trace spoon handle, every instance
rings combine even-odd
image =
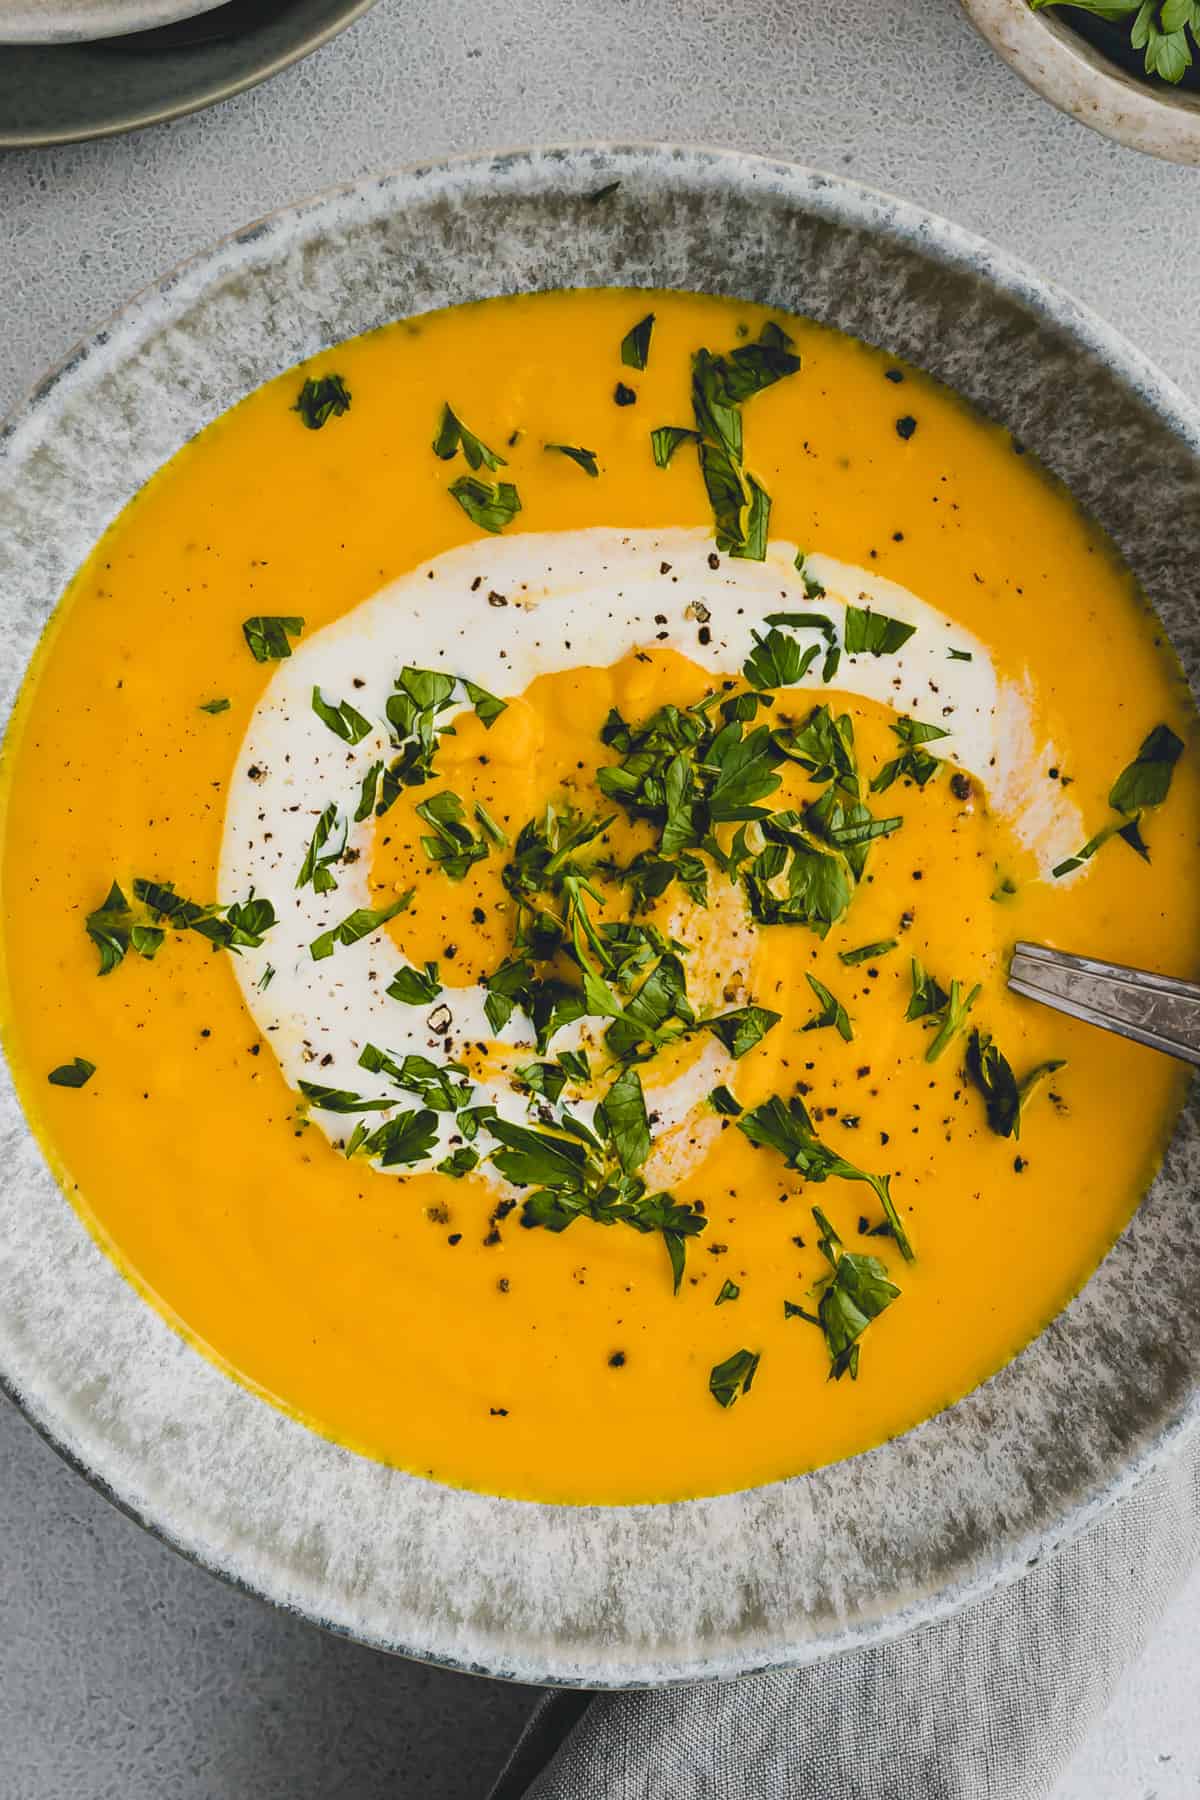
[[[1007,984],[1014,992],[1188,1062],[1200,1066],[1200,984],[1062,952],[1030,943],[1017,943],[1012,956]]]

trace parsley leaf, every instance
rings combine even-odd
[[[890,728],[903,746],[900,756],[885,763],[870,784],[872,793],[886,791],[900,777],[908,778],[922,788],[937,774],[942,761],[922,748],[925,743],[947,737],[950,733],[945,729],[905,717],[892,723]]]
[[[609,1089],[602,1106],[609,1141],[625,1174],[637,1175],[649,1157],[651,1139],[641,1079],[636,1066],[630,1066],[619,1075]]]
[[[432,446],[435,455],[445,461],[452,460],[460,447],[470,468],[474,471],[485,465],[491,472],[506,464],[507,459],[492,450],[463,424],[448,403],[444,403],[439,429]]]
[[[787,1167],[795,1169],[811,1181],[822,1182],[831,1177],[866,1183],[876,1193],[898,1245],[906,1260],[913,1260],[913,1252],[903,1224],[890,1194],[890,1177],[873,1175],[860,1169],[830,1150],[817,1139],[803,1101],[795,1096],[785,1103],[780,1096],[772,1096],[769,1100],[738,1119],[737,1125],[755,1147],[773,1149],[783,1156]]]
[[[595,452],[589,449],[548,442],[545,447],[546,451],[558,452],[573,461],[591,477],[599,477],[599,469]]]
[[[314,939],[309,946],[313,962],[323,960],[332,955],[337,946],[348,947],[370,935],[410,905],[416,889],[409,889],[390,904],[379,909],[357,908],[337,925]]]
[[[485,729],[489,729],[494,722],[507,708],[507,702],[500,699],[466,677],[461,677],[462,684],[475,711]]]
[[[331,866],[337,863],[345,852],[349,827],[344,825],[340,842],[334,850],[326,853],[325,846],[337,825],[338,809],[336,803],[331,803],[321,815],[315,828],[296,883],[297,889],[301,889],[310,882],[317,894],[335,890],[337,884]]]
[[[487,991],[485,1012],[493,1031],[500,1033],[518,1005],[528,1012],[534,978],[533,964],[523,955],[516,955],[506,960],[489,976],[483,976],[483,985]]]
[[[130,944],[131,909],[125,896],[118,883],[114,881],[102,905],[87,915],[85,923],[87,933],[100,952],[100,966],[98,972],[101,976],[109,974],[122,962]]]
[[[451,880],[461,881],[473,865],[488,855],[488,845],[484,838],[476,838],[466,820],[460,796],[449,790],[444,790],[416,806],[416,814],[431,827],[431,834],[422,836],[421,842],[426,854]]]
[[[967,1073],[984,1098],[989,1126],[997,1135],[1019,1137],[1022,1113],[1030,1097],[1045,1078],[1065,1066],[1064,1060],[1051,1060],[1038,1065],[1018,1084],[1011,1066],[989,1034],[974,1028],[969,1039],[966,1062]]]
[[[797,639],[773,626],[765,638],[752,629],[755,648],[746,659],[742,669],[743,678],[757,690],[771,690],[799,682],[820,653],[820,646],[815,644],[803,648]]]
[[[406,1005],[431,1004],[436,1001],[442,990],[439,978],[439,964],[435,961],[426,961],[423,972],[410,965],[403,966],[396,974],[386,990],[387,995]]]
[[[135,878],[133,885],[134,898],[146,906],[156,921],[164,922],[179,931],[193,930],[217,946],[239,953],[242,947],[260,947],[264,934],[277,922],[272,902],[251,895],[246,902],[225,906],[218,904],[199,905],[177,894],[172,885]],[[132,945],[144,955],[153,956],[162,942],[162,932],[141,931],[135,924],[131,931],[131,942],[137,934],[138,940]]]
[[[709,1390],[719,1405],[727,1409],[742,1395],[749,1393],[760,1362],[760,1354],[741,1349],[714,1367],[710,1373]]]
[[[700,434],[693,429],[676,426],[664,426],[652,430],[650,434],[654,461],[657,467],[664,469],[668,467],[676,450],[687,441],[700,442]]]
[[[229,710],[231,703],[229,699],[222,697],[200,704],[198,709],[210,715],[217,715]]]
[[[411,1166],[427,1158],[433,1150],[437,1139],[438,1125],[436,1112],[423,1108],[398,1114],[361,1140],[361,1151],[369,1157],[378,1159],[382,1167]]]
[[[877,1258],[843,1251],[841,1242],[823,1212],[815,1206],[812,1213],[822,1234],[818,1245],[834,1271],[827,1281],[819,1300],[818,1321],[831,1356],[830,1380],[839,1380],[847,1373],[856,1381],[859,1367],[860,1338],[867,1325],[899,1297],[900,1290],[888,1279],[885,1267]]]
[[[331,417],[339,417],[350,409],[351,395],[342,377],[336,373],[320,377],[306,379],[291,410],[299,414],[307,429],[320,430]]]
[[[493,534],[503,531],[514,519],[521,510],[521,500],[514,484],[502,481],[494,485],[486,483],[473,476],[461,476],[449,487],[449,492],[472,521],[481,528]]]
[[[651,312],[633,326],[623,339],[620,348],[620,357],[623,364],[636,370],[644,370],[647,366],[653,328],[655,323],[655,315]]]
[[[752,1005],[699,1021],[701,1025],[719,1039],[735,1060],[741,1058],[758,1045],[780,1020],[781,1015],[761,1006]]]
[[[740,1296],[741,1291],[739,1286],[731,1280],[726,1279],[718,1293],[714,1302],[715,1307],[723,1304],[737,1300]]]
[[[967,1017],[982,992],[981,984],[976,984],[963,998],[962,985],[956,980],[952,980],[949,994],[924,968],[918,958],[912,957],[911,964],[912,991],[905,1018],[910,1021],[922,1021],[924,1025],[934,1030],[935,1034],[926,1051],[925,1060],[930,1063],[938,1059],[951,1041],[963,1027]]]
[[[879,941],[862,946],[854,950],[838,952],[839,960],[846,966],[855,967],[885,955],[898,946],[897,938]]]
[[[715,1112],[722,1116],[737,1117],[744,1109],[727,1086],[721,1085],[711,1090],[707,1099]]]
[[[478,1167],[480,1160],[479,1153],[466,1146],[458,1146],[450,1154],[435,1165],[437,1172],[459,1180]]]
[[[863,609],[853,605],[847,605],[844,629],[844,648],[848,655],[868,653],[876,657],[897,652],[914,634],[916,626],[872,611],[870,607]]]
[[[59,1065],[48,1073],[47,1080],[52,1085],[75,1089],[82,1088],[96,1071],[96,1065],[81,1056],[76,1055],[69,1064]]]
[[[350,1114],[390,1109],[396,1102],[391,1098],[366,1099],[349,1090],[332,1088],[301,1079],[298,1084],[300,1091],[315,1109],[338,1114]]]
[[[242,627],[245,640],[255,660],[260,663],[272,660],[284,660],[292,655],[289,638],[299,636],[304,629],[305,619],[295,616],[266,616],[260,615],[244,620]]]
[[[1136,759],[1123,770],[1114,783],[1109,795],[1109,804],[1125,817],[1102,828],[1079,852],[1054,867],[1052,875],[1058,878],[1080,866],[1113,836],[1120,836],[1148,862],[1149,852],[1140,830],[1141,811],[1160,805],[1167,798],[1175,765],[1184,748],[1182,740],[1168,727],[1160,724],[1153,729],[1141,745]]]
[[[347,701],[331,705],[325,701],[318,686],[313,686],[311,698],[312,710],[333,733],[345,743],[355,746],[373,730],[372,724]]]
[[[806,972],[806,979],[821,1009],[801,1028],[806,1032],[829,1027],[835,1028],[844,1041],[849,1042],[853,1039],[853,1030],[849,1016],[843,1004],[810,972]]]
[[[440,1064],[421,1054],[408,1054],[398,1061],[392,1054],[368,1042],[360,1053],[359,1064],[369,1072],[386,1075],[399,1086],[417,1095],[427,1107],[440,1112],[457,1112],[469,1103],[472,1087],[465,1065],[452,1062]]]

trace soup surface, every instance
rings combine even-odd
[[[612,290],[501,299],[398,324],[346,344],[257,391],[179,452],[117,520],[62,602],[28,679],[7,741],[2,869],[6,1045],[25,1103],[64,1188],[109,1254],[170,1321],[233,1375],[329,1437],[410,1470],[490,1492],[566,1502],[638,1502],[738,1489],[860,1452],[956,1400],[1017,1352],[1077,1291],[1127,1221],[1152,1173],[1183,1092],[1171,1062],[1007,995],[1007,956],[1022,937],[1175,974],[1200,969],[1195,722],[1182,678],[1148,610],[1100,532],[1012,440],[916,371],[831,331],[728,300]]]

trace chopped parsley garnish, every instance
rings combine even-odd
[[[811,972],[806,972],[806,979],[821,1009],[801,1028],[806,1032],[829,1027],[835,1028],[844,1041],[849,1042],[853,1039],[853,1028],[845,1007]]]
[[[749,1393],[760,1362],[760,1353],[753,1353],[745,1349],[740,1349],[712,1369],[709,1380],[709,1390],[719,1405],[727,1409],[741,1396]]]
[[[479,1153],[465,1145],[456,1148],[446,1157],[435,1165],[436,1171],[455,1179],[461,1179],[478,1167],[480,1160]]]
[[[760,690],[776,689],[798,683],[821,652],[819,643],[804,648],[796,638],[772,626],[764,639],[757,631],[752,631],[755,647],[746,659],[742,669],[743,678],[753,687]]]
[[[807,611],[769,612],[764,621],[770,626],[780,626],[795,629],[815,629],[821,633],[826,645],[821,679],[827,684],[833,680],[840,664],[841,652],[832,620],[822,613]],[[823,596],[826,590],[806,576],[805,587],[807,597]],[[809,657],[804,668],[814,659]]]
[[[922,789],[941,767],[941,760],[921,747],[929,742],[947,737],[949,733],[946,729],[905,717],[893,722],[890,727],[903,747],[900,755],[884,764],[870,784],[872,793],[886,791],[899,778],[907,778]]]
[[[260,615],[244,620],[242,627],[245,640],[255,660],[260,663],[273,660],[281,660],[291,657],[292,651],[289,639],[298,636],[303,632],[305,620],[297,616],[268,616]]]
[[[82,1088],[96,1071],[96,1065],[77,1054],[70,1063],[58,1066],[49,1072],[47,1079],[51,1085],[75,1089]]]
[[[911,960],[912,993],[906,1013],[907,1021],[920,1021],[935,1033],[926,1051],[925,1060],[930,1063],[938,1059],[951,1041],[963,1027],[967,1017],[982,992],[981,984],[974,985],[964,997],[960,981],[952,980],[949,993],[924,968],[919,960],[914,956]]]
[[[436,1001],[442,989],[439,978],[439,967],[437,961],[427,961],[422,971],[407,964],[398,971],[386,990],[387,995],[407,1005],[431,1004]]]
[[[556,443],[549,443],[544,447],[548,451],[560,453],[575,463],[591,477],[599,477],[599,470],[596,453],[589,449]]]
[[[890,1176],[869,1174],[835,1153],[817,1139],[808,1113],[801,1099],[795,1096],[786,1102],[779,1096],[773,1096],[766,1102],[741,1116],[736,1123],[755,1147],[773,1149],[783,1156],[787,1167],[797,1170],[808,1180],[820,1183],[832,1177],[868,1184],[879,1199],[892,1232],[905,1259],[913,1260],[913,1253],[905,1228],[890,1194]]]
[[[130,949],[150,960],[164,943],[164,923],[179,931],[193,930],[218,947],[239,953],[242,947],[260,947],[265,933],[277,922],[272,902],[250,895],[247,901],[230,905],[213,904],[202,906],[177,894],[172,886],[136,878],[133,884],[134,899],[148,910],[153,924],[137,919],[120,886],[114,881],[102,906],[86,916],[86,930],[100,952],[100,975],[112,973]]]
[[[692,395],[701,472],[713,513],[717,548],[737,557],[761,560],[765,556],[771,504],[768,493],[744,465],[741,405],[754,394],[799,370],[801,359],[790,350],[791,339],[776,324],[766,324],[756,344],[741,345],[725,356],[716,356],[701,348],[692,358]],[[677,444],[663,445],[667,461]],[[659,440],[654,438],[655,458],[659,461]]]
[[[622,341],[620,349],[620,358],[624,365],[640,371],[647,367],[653,329],[656,316],[652,313],[647,315],[631,328]]]
[[[806,924],[823,936],[845,913],[864,870],[870,842],[900,827],[901,818],[875,819],[860,799],[851,720],[818,706],[801,727],[744,729],[742,701],[753,696],[734,696],[720,704],[720,720],[711,717],[717,703],[715,695],[691,708],[664,706],[638,729],[612,711],[600,735],[623,759],[596,772],[601,790],[635,817],[649,819],[661,831],[657,857],[641,867],[656,883],[650,893],[661,892],[672,877],[661,869],[662,860],[703,849],[732,880],[741,879],[754,917],[763,924]],[[830,783],[828,791],[801,812],[773,812],[759,804],[781,785],[776,769],[786,757],[799,762],[817,781]],[[733,822],[757,828],[738,832],[727,850],[714,835],[715,825]]]
[[[131,909],[119,884],[114,881],[103,904],[87,915],[85,922],[87,933],[100,952],[100,966],[98,972],[101,976],[111,973],[123,960],[130,945]]]
[[[332,871],[333,865],[340,861],[346,849],[348,826],[344,821],[340,842],[330,851],[325,848],[338,823],[338,806],[332,802],[321,815],[315,828],[296,882],[297,890],[311,882],[315,892],[322,893],[336,889],[337,883]]]
[[[709,1092],[708,1101],[715,1112],[722,1116],[737,1117],[743,1110],[741,1104],[727,1086],[719,1085]]]
[[[1118,776],[1109,793],[1109,805],[1121,816],[1101,829],[1074,855],[1056,865],[1051,872],[1056,879],[1069,873],[1091,858],[1102,845],[1114,836],[1120,837],[1145,860],[1149,862],[1149,852],[1141,833],[1140,822],[1143,811],[1157,807],[1165,800],[1170,788],[1174,767],[1184,748],[1183,742],[1168,726],[1160,724],[1151,731],[1143,742],[1135,759]]]
[[[715,1299],[714,1305],[717,1306],[737,1300],[740,1296],[741,1291],[739,1285],[726,1278]]]
[[[914,625],[872,611],[869,606],[865,609],[852,605],[847,605],[844,628],[844,648],[848,655],[868,653],[876,657],[897,652],[916,632]]]
[[[421,785],[432,778],[434,758],[441,735],[448,727],[438,724],[439,717],[453,706],[457,679],[445,673],[404,665],[384,709],[392,734],[392,743],[398,754],[388,767],[374,763],[364,779],[356,820],[362,821],[372,809],[380,817],[391,807],[404,786]]]
[[[498,698],[482,687],[465,677],[461,677],[462,685],[479,719],[486,729],[490,729],[495,720],[507,709],[507,702]]]
[[[383,1168],[414,1165],[429,1157],[435,1147],[438,1131],[437,1113],[427,1108],[399,1113],[372,1132],[352,1140],[347,1146],[347,1155],[360,1152],[370,1159],[377,1159]]]
[[[385,1075],[399,1086],[420,1098],[426,1107],[439,1112],[458,1112],[470,1103],[472,1086],[466,1066],[455,1062],[437,1063],[422,1054],[407,1054],[399,1060],[392,1054],[368,1042],[360,1054],[359,1065],[371,1073]]]
[[[332,705],[325,701],[318,686],[313,686],[311,698],[312,710],[335,736],[351,746],[355,746],[373,731],[373,725],[346,700]]]
[[[899,941],[893,938],[870,943],[853,950],[838,952],[839,960],[848,967],[854,967],[881,957],[897,947]]]
[[[301,1092],[314,1109],[339,1114],[351,1114],[390,1109],[395,1103],[394,1097],[364,1098],[349,1090],[332,1088],[301,1079],[298,1084]]]
[[[764,1007],[751,1005],[700,1021],[703,1027],[719,1039],[735,1060],[741,1058],[758,1045],[780,1020],[780,1015]]]
[[[949,660],[953,660],[967,662],[973,661],[973,653],[963,651],[950,647],[947,654]]]
[[[677,449],[687,442],[700,442],[700,433],[690,428],[675,426],[664,426],[652,430],[650,434],[654,460],[657,467],[664,469],[668,467]]]
[[[860,1339],[867,1326],[899,1296],[900,1290],[889,1280],[884,1266],[877,1258],[844,1251],[838,1235],[820,1208],[813,1207],[813,1215],[821,1233],[819,1248],[831,1265],[832,1273],[825,1282],[818,1305],[817,1322],[824,1335],[831,1359],[829,1379],[838,1380],[848,1373],[856,1381],[859,1369]],[[793,1312],[811,1321],[811,1315],[796,1307]]]
[[[460,476],[448,490],[474,524],[493,534],[503,531],[514,519],[521,510],[521,502],[516,487],[511,483],[502,481],[494,485],[482,481],[474,476]]]
[[[348,947],[373,933],[410,905],[416,889],[409,889],[389,905],[379,909],[357,908],[337,925],[317,937],[310,943],[310,954],[313,961],[324,960],[333,954],[336,947]]]
[[[370,765],[362,780],[360,791],[360,798],[354,814],[354,820],[358,823],[364,822],[375,811],[380,779],[384,771],[384,763],[379,760]]]
[[[452,791],[444,790],[416,806],[416,813],[431,828],[430,835],[423,835],[421,841],[426,854],[451,880],[461,881],[473,865],[488,855],[488,844],[485,837],[476,837],[467,822],[460,797]]]
[[[987,1033],[974,1028],[969,1039],[966,1061],[967,1073],[984,1098],[989,1126],[997,1135],[1019,1137],[1022,1114],[1033,1093],[1042,1081],[1065,1066],[1064,1060],[1050,1060],[1035,1066],[1019,1083],[1008,1061]]]
[[[333,417],[339,417],[350,409],[351,395],[342,377],[335,373],[317,378],[307,378],[302,385],[299,395],[291,410],[297,412],[308,429],[319,430]]]
[[[523,1203],[522,1225],[560,1232],[582,1217],[603,1224],[623,1223],[642,1233],[660,1232],[667,1248],[676,1294],[683,1278],[687,1238],[701,1233],[708,1223],[703,1214],[663,1193],[648,1194],[638,1169],[649,1148],[649,1131],[638,1071],[629,1069],[620,1075],[596,1113],[593,1130],[565,1111],[554,1129],[536,1129],[493,1117],[488,1128],[501,1145],[489,1158],[512,1185],[533,1190]]]
[[[491,472],[506,464],[507,459],[492,450],[463,424],[448,403],[445,403],[438,431],[432,446],[434,453],[442,460],[452,460],[460,447],[471,471],[486,466]]]
[[[217,715],[229,710],[232,702],[227,698],[221,697],[200,704],[198,709],[210,715]]]

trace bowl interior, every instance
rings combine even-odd
[[[169,1541],[233,1581],[375,1645],[500,1676],[598,1686],[689,1681],[806,1661],[937,1616],[1019,1572],[1132,1484],[1199,1410],[1200,1107],[1189,1104],[1150,1196],[1082,1296],[1020,1357],[956,1407],[868,1455],[786,1482],[718,1499],[632,1508],[555,1507],[477,1497],[372,1464],[317,1437],[222,1376],[143,1302],[91,1240],[55,1185],[3,1075],[0,1118],[7,1173],[0,1200],[8,1278],[0,1291],[0,1372],[32,1418],[84,1472]],[[732,154],[646,147],[524,153],[388,176],[276,215],[216,247],[141,297],[46,381],[0,437],[0,589],[6,609],[0,692],[8,705],[55,599],[108,522],[148,476],[194,432],[266,378],[341,339],[398,317],[506,291],[605,284],[702,289],[805,313],[913,360],[1010,427],[1106,526],[1154,601],[1196,688],[1200,666],[1200,424],[1185,402],[1110,331],[993,250],[917,210],[819,174]]]

